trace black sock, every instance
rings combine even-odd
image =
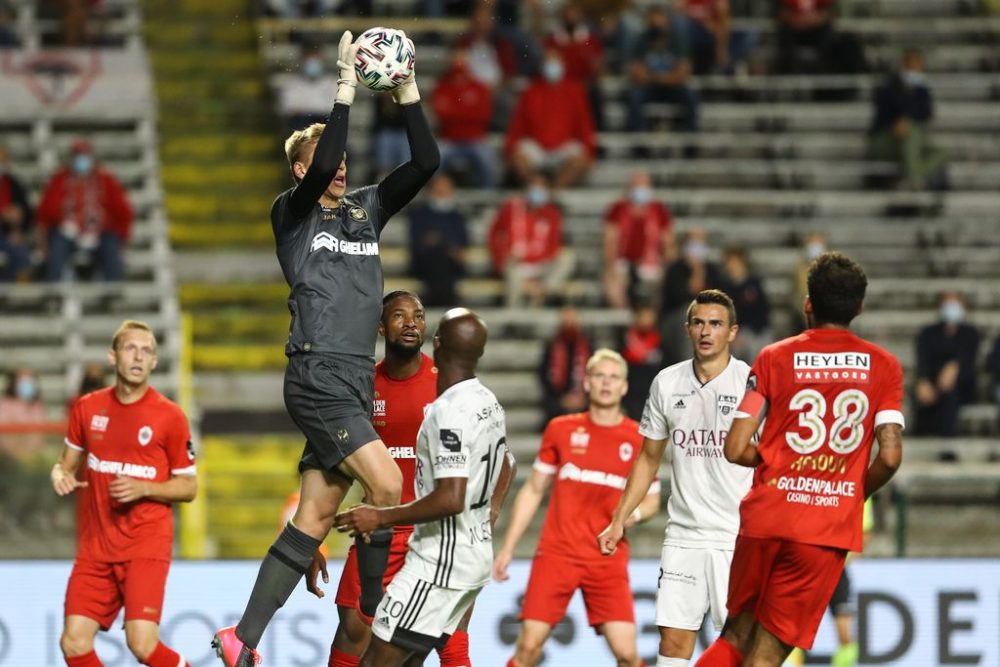
[[[357,558],[360,583],[360,592],[359,607],[366,616],[373,617],[384,593],[382,583],[387,566],[392,537],[392,528],[385,528],[371,532],[369,544],[359,537],[356,538]]]
[[[277,610],[281,608],[302,577],[306,572],[321,541],[302,532],[289,522],[270,548],[262,563],[245,611],[236,629],[236,635],[247,647],[256,648],[267,625]]]

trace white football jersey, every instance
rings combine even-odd
[[[489,580],[493,556],[490,502],[506,452],[505,412],[493,393],[474,377],[451,386],[429,406],[418,434],[415,485],[415,495],[418,500],[432,492],[438,479],[454,477],[468,477],[465,506],[460,514],[431,522],[416,524],[410,542],[405,566],[423,579],[441,587],[456,589],[480,588]]]
[[[640,424],[640,434],[651,439],[664,439],[672,446],[671,483],[665,544],[690,547],[733,549],[739,526],[739,503],[751,486],[753,469],[728,463],[724,456],[724,442],[745,390],[750,367],[744,362],[732,357],[724,371],[704,385],[697,379],[692,359],[663,369],[652,382]]]

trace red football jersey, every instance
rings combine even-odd
[[[139,401],[126,405],[117,400],[112,386],[81,397],[73,406],[65,442],[69,447],[86,453],[86,461],[82,468],[82,478],[89,486],[77,490],[77,517],[78,557],[101,562],[122,562],[139,558],[171,560],[173,539],[173,513],[169,504],[145,500],[125,504],[111,499],[109,485],[119,475],[154,482],[165,482],[175,475],[193,475],[196,471],[188,421],[180,407],[150,387]]]
[[[755,470],[752,488],[741,504],[741,535],[759,538],[776,538],[861,552],[864,484],[876,427],[889,423],[904,424],[902,412],[903,387],[901,366],[896,358],[887,351],[842,329],[813,329],[766,347],[758,356],[749,377],[747,393],[739,410],[744,414],[767,414],[758,452],[762,461]]]
[[[436,399],[437,370],[431,358],[423,354],[419,372],[404,380],[397,380],[389,377],[384,368],[384,361],[377,363],[375,372],[373,424],[376,431],[400,469],[403,477],[401,503],[405,504],[415,499],[414,482],[415,475],[417,434],[424,417],[425,408]],[[412,532],[412,525],[395,526],[395,532],[405,531]]]
[[[607,527],[619,502],[634,461],[640,453],[643,437],[639,434],[638,423],[626,417],[616,426],[601,426],[592,422],[588,412],[556,417],[550,421],[543,434],[541,447],[533,466],[535,470],[555,477],[538,548],[539,552],[556,553],[574,559],[599,560],[608,558],[601,555],[596,539],[598,534]],[[613,558],[628,559],[628,544],[624,539]],[[654,481],[648,492],[659,493],[659,481]]]

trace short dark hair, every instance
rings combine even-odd
[[[411,298],[419,304],[422,309],[423,305],[421,299],[415,292],[404,289],[398,289],[385,294],[382,300],[382,312],[380,319],[384,324],[385,310],[395,299],[406,297]]]
[[[807,289],[813,312],[814,324],[831,324],[846,326],[860,313],[864,299],[868,282],[866,275],[861,266],[840,252],[825,252],[817,257],[808,267]]]
[[[689,323],[694,309],[698,305],[714,304],[723,306],[727,311],[729,319],[729,327],[738,324],[736,309],[733,301],[729,295],[722,291],[717,289],[708,289],[702,291],[697,294],[690,304],[687,310],[685,321]]]

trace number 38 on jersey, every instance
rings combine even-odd
[[[846,389],[835,396],[830,405],[824,395],[815,389],[805,388],[793,395],[789,403],[789,410],[798,412],[798,430],[788,431],[784,435],[787,443],[795,452],[803,455],[813,453],[827,443],[835,453],[844,455],[852,452],[865,442],[864,421],[869,412],[870,404],[867,394],[856,388]]]

